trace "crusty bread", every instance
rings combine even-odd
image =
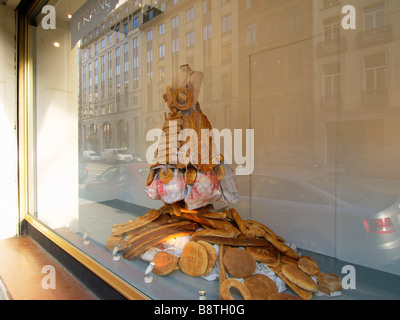
[[[179,266],[182,271],[186,274],[193,277],[199,277],[203,275],[206,271],[208,263],[208,257],[206,249],[201,245],[195,242],[191,241],[184,246],[179,262]]]
[[[179,258],[176,256],[170,253],[163,251],[157,253],[154,257],[152,262],[155,264],[153,271],[156,275],[163,276],[170,274],[170,273],[176,269],[178,262]]]
[[[255,258],[258,262],[264,263],[269,266],[277,266],[278,263],[279,265],[279,252],[272,244],[268,242],[268,245],[263,247],[246,247],[246,250],[250,252]]]
[[[162,168],[161,170],[160,168],[159,174],[160,180],[163,182],[161,183],[167,184],[171,182],[174,176],[174,175],[173,171],[169,168]]]
[[[155,174],[154,173],[152,170],[150,170],[148,176],[146,183],[146,186],[150,186],[154,179]]]
[[[316,262],[311,258],[307,256],[301,256],[298,261],[298,266],[300,270],[311,276],[314,276],[318,274],[319,272],[319,268]]]
[[[251,300],[251,294],[248,288],[241,282],[235,279],[227,279],[222,282],[222,283],[220,287],[220,299],[223,300],[235,300],[231,294],[229,290],[233,287],[237,289],[245,300]]]
[[[316,283],[305,273],[302,271],[296,266],[288,264],[289,265],[282,265],[281,270],[284,276],[292,282],[301,288],[307,291],[313,292],[317,292],[318,291],[318,287]]]
[[[210,273],[213,269],[216,264],[216,262],[218,258],[216,251],[213,245],[204,241],[198,241],[197,243],[201,245],[206,249],[208,257],[208,262],[206,270],[204,273],[204,275],[206,275]]]
[[[289,288],[290,288],[301,298],[305,300],[311,300],[312,296],[312,293],[309,291],[305,290],[302,288],[298,286],[287,278],[286,278],[281,269],[282,269],[283,265],[281,265],[277,267],[271,267],[272,270],[287,284]]]
[[[293,259],[288,257],[284,255],[280,255],[280,260],[282,263],[283,264],[289,264],[296,265],[297,267],[298,263],[298,260]]]
[[[317,278],[319,290],[325,293],[330,294],[335,292],[341,290],[342,286],[341,283],[341,279],[338,275],[330,273],[325,274],[320,272],[317,276]]]
[[[186,184],[193,185],[196,180],[197,175],[197,171],[193,168],[188,168],[185,174]]]
[[[270,296],[269,296],[268,300],[304,300],[300,298],[290,294],[282,292],[283,293],[276,293]]]
[[[267,300],[269,296],[273,294],[278,292],[278,289],[274,281],[267,276],[263,274],[256,274],[251,276],[244,279],[244,284],[249,290],[251,294],[252,300]]]
[[[225,167],[221,164],[220,164],[216,166],[215,171],[216,176],[218,181],[222,181],[224,179],[225,175]]]
[[[229,274],[234,278],[244,278],[249,276],[253,274],[256,269],[256,261],[252,254],[245,250],[237,248],[231,248],[224,254],[223,261],[224,265]]]
[[[292,259],[298,260],[299,258],[299,256],[297,252],[292,249],[292,248],[285,244],[278,241],[279,242],[281,247],[286,248],[283,250],[281,250],[282,254]]]

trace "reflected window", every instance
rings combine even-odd
[[[365,9],[365,29],[366,31],[384,27],[385,23],[385,11],[384,13],[385,8],[384,4],[373,7]]]
[[[232,30],[232,15],[230,14],[222,18],[221,24],[222,28],[222,33],[224,33],[228,32]]]
[[[379,54],[373,55],[365,57],[365,89],[367,94],[379,93],[381,91],[386,88],[386,60],[384,52]]]
[[[340,21],[339,17],[333,17],[335,18],[328,19],[324,21],[324,41],[327,43],[331,43],[337,41],[338,37],[338,34],[340,26]]]
[[[324,79],[323,84],[323,97],[326,99],[333,99],[333,98],[338,96],[340,91],[341,78],[341,74],[340,63],[332,63],[324,65],[323,70],[324,76],[323,74]]]

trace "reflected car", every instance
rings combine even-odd
[[[84,150],[82,154],[84,159],[90,161],[100,161],[101,159],[102,158],[98,155],[97,155],[95,151],[88,150]]]
[[[148,163],[133,163],[131,164],[126,164],[111,166],[93,180],[87,182],[85,186],[86,196],[89,200],[100,202],[114,200],[119,200],[150,208],[162,207],[162,202],[155,201],[148,198],[144,191],[150,167]]]
[[[304,249],[320,253],[347,261],[372,266],[384,266],[396,261],[400,258],[400,199],[398,195],[376,192],[353,183],[344,178],[338,179],[319,170],[300,168],[272,168],[271,171],[255,171],[251,177],[237,177],[239,189],[243,186],[247,186],[246,190],[242,190],[238,208],[248,206],[251,211],[250,219],[262,222],[271,228],[278,235]]]
[[[105,149],[102,154],[101,159],[108,163],[118,164],[119,163],[129,162],[133,161],[133,157],[131,153],[130,154],[127,150],[121,149]]]

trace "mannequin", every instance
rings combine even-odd
[[[179,72],[172,81],[172,86],[171,84],[172,91],[177,90],[175,89],[187,87],[193,94],[193,102],[192,107],[187,111],[194,111],[199,97],[200,91],[204,77],[204,73],[197,71],[193,71],[189,65],[186,64],[179,67]]]

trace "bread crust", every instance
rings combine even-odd
[[[215,169],[216,173],[216,177],[218,181],[222,181],[224,179],[225,175],[225,168],[222,164],[218,164],[220,165],[217,165]]]
[[[229,290],[233,287],[239,290],[245,301],[246,300],[251,300],[251,294],[248,288],[241,282],[235,279],[227,279],[222,282],[222,283],[220,287],[220,299],[223,300],[235,300],[231,294]]]
[[[267,244],[269,245],[262,247],[246,247],[246,250],[250,252],[255,258],[258,262],[264,263],[269,266],[277,266],[279,263],[279,251],[270,243]]]
[[[197,243],[201,245],[206,249],[208,257],[208,262],[206,270],[204,273],[204,275],[206,275],[210,273],[212,271],[216,264],[218,257],[215,249],[213,245],[204,241],[198,241]]]
[[[193,168],[188,168],[185,174],[186,184],[191,185],[196,181],[197,175],[197,171]]]
[[[174,176],[173,170],[170,168],[161,168],[159,172],[159,176],[162,183],[167,184],[171,182]]]
[[[263,274],[256,274],[251,276],[244,279],[244,284],[249,290],[251,294],[252,300],[267,300],[269,296],[273,294],[278,292],[278,289],[274,281],[267,276]]]
[[[238,248],[230,248],[225,254],[223,258],[223,262],[226,269],[229,274],[234,278],[244,278],[248,277],[253,274],[256,269],[256,261],[252,254],[245,250]]]
[[[182,271],[186,274],[193,277],[199,277],[203,275],[206,271],[208,263],[208,257],[206,249],[201,245],[193,241],[189,241],[184,247],[179,262],[179,266]]]
[[[287,278],[285,276],[282,272],[281,267],[284,267],[281,265],[277,267],[271,267],[271,268],[287,285],[301,298],[305,300],[311,300],[312,296],[312,293],[309,291],[305,290],[302,288],[298,286]]]
[[[305,273],[298,268],[297,266],[291,265],[283,265],[281,269],[282,272],[285,277],[298,286],[303,289],[310,292],[316,292],[318,291],[318,287],[316,283]]]
[[[298,266],[302,271],[311,276],[314,276],[318,274],[319,272],[319,268],[316,262],[311,257],[305,256],[301,256],[298,261]]]
[[[341,279],[338,275],[330,273],[320,273],[317,275],[317,279],[319,290],[327,294],[330,294],[341,290],[342,288]]]
[[[179,88],[177,89],[173,92],[172,103],[174,107],[182,111],[189,109],[193,104],[194,100],[194,98],[193,94],[189,88],[183,87],[185,88]],[[187,101],[183,102],[180,101],[180,97],[182,94],[186,96],[186,100]]]
[[[170,253],[163,251],[157,253],[154,257],[152,262],[155,264],[153,271],[156,275],[163,276],[165,276],[169,274],[176,269],[178,262],[179,258],[176,256]]]
[[[267,299],[269,300],[304,300],[300,298],[293,295],[282,292],[283,293],[276,293],[272,295]]]

